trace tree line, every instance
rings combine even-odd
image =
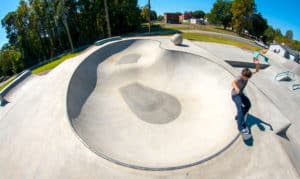
[[[137,0],[54,0],[20,0],[19,4],[16,10],[8,13],[1,21],[2,26],[5,28],[9,42],[2,47],[0,51],[0,76],[5,76],[15,74],[25,69],[64,52],[67,50],[76,48],[86,44],[90,44],[97,40],[113,35],[119,35],[137,31],[143,22],[148,22],[148,20],[162,20],[163,16],[157,16],[156,12],[151,9],[149,17],[149,4],[139,9]],[[271,44],[274,40],[279,43],[284,43],[293,49],[300,50],[300,42],[293,39],[293,30],[288,30],[284,36],[279,28],[274,29],[261,14],[257,12],[256,5],[254,0],[216,0],[210,12],[206,14],[200,10],[192,12],[192,16],[196,18],[202,18],[207,17],[210,22],[217,25],[222,25],[224,29],[230,29],[241,35],[248,34]]]
[[[3,46],[0,52],[0,76],[5,75],[11,75],[45,60],[55,56],[69,49],[73,49],[111,35],[118,35],[135,31],[141,23],[140,11],[137,0],[115,0],[111,1],[103,0],[30,0],[20,0],[19,4],[16,10],[8,13],[1,21],[2,25],[6,29],[7,37],[9,42]],[[107,22],[109,22],[110,29],[108,30]]]
[[[279,28],[274,29],[271,25],[268,24],[267,20],[263,17],[261,13],[257,11],[255,0],[217,0],[213,5],[211,11],[207,15],[209,22],[219,25],[222,25],[225,30],[228,26],[232,28],[230,29],[241,35],[249,34],[267,43],[272,43],[274,40],[278,43],[284,43],[291,48],[300,51],[300,42],[296,40],[293,40],[293,30],[288,30],[284,35]]]

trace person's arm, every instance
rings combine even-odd
[[[233,80],[232,83],[232,85],[236,93],[239,94],[240,92],[240,90],[237,85],[237,81],[235,80]]]
[[[259,72],[260,68],[260,65],[258,60],[255,64],[255,71],[251,72],[254,74],[258,72]],[[257,56],[257,60],[260,55],[261,56],[264,58],[266,57],[262,54],[265,54],[265,51],[261,50],[259,53],[258,57]]]
[[[259,72],[260,66],[259,62],[257,63],[255,63],[255,71],[251,72],[254,74],[258,72]]]

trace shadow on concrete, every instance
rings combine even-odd
[[[234,61],[228,60],[226,60],[224,61],[233,67],[240,68],[248,68],[255,69],[255,63],[250,62]],[[261,64],[260,62],[260,69],[264,70],[265,69],[269,67],[271,65],[265,64]]]
[[[248,114],[246,121],[246,122],[251,134],[252,134],[251,128],[254,126],[257,126],[258,127],[260,131],[265,131],[267,126],[272,132],[273,130],[273,129],[272,125],[254,116],[250,114]],[[254,143],[253,135],[250,139],[246,140],[244,140],[244,143],[248,146],[253,146],[253,141]]]
[[[5,99],[2,99],[0,102],[0,106],[3,107],[10,102]]]
[[[189,45],[183,44],[178,45],[181,47],[189,47]]]
[[[272,125],[254,116],[250,114],[249,113],[246,121],[246,122],[249,127],[250,131],[252,127],[252,126],[256,125],[260,130],[260,131],[264,131],[266,130],[265,126],[269,127],[270,130],[273,131],[273,129]]]
[[[181,105],[177,98],[173,96],[162,91],[159,91],[139,83],[132,83],[119,89],[124,100],[127,104],[133,113],[140,119],[146,122],[154,124],[163,124],[168,123],[176,119],[180,115],[181,111]]]
[[[290,123],[289,125],[288,125],[280,130],[280,131],[276,133],[277,135],[287,140],[288,141],[290,141],[289,137],[287,135],[287,131],[291,125]]]

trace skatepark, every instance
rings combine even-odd
[[[300,82],[299,65],[288,62],[272,52],[267,52],[268,62],[260,61],[262,69],[251,78],[245,91],[252,104],[247,120],[253,137],[250,141],[243,141],[237,129],[235,118],[236,110],[231,98],[231,82],[240,72],[243,67],[253,67],[251,52],[227,45],[184,40],[182,45],[175,46],[167,36],[126,38],[113,41],[97,46],[92,46],[77,56],[64,62],[46,75],[31,75],[14,87],[4,98],[9,102],[0,108],[0,178],[221,178],[299,178],[300,164],[299,116],[300,90],[290,88]],[[292,81],[279,81],[275,79],[276,75],[289,70],[294,74]]]

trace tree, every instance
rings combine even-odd
[[[17,17],[16,21],[17,33],[18,31],[17,40],[16,47],[17,47],[22,51],[22,55],[25,68],[31,66],[35,64],[39,61],[39,59],[43,58],[44,54],[40,49],[41,45],[41,34],[38,34],[37,29],[34,29],[34,27],[32,21],[31,10],[27,3],[23,0],[21,0],[18,7],[16,11]]]
[[[283,36],[281,31],[278,27],[276,30],[275,28],[275,37],[280,37],[281,38]]]
[[[23,64],[21,58],[21,52],[15,49],[15,47],[8,44],[8,45],[3,46],[0,52],[0,67],[1,75],[7,76],[10,75],[15,74],[21,71],[23,67]]]
[[[149,10],[147,5],[145,6],[141,9],[141,14],[142,22],[147,22],[149,15]]]
[[[105,37],[108,31],[107,30],[105,14],[104,1],[102,0],[93,1],[87,0],[78,0],[78,1],[76,5],[76,10],[77,14],[76,25],[78,29],[78,43],[84,44],[93,42],[97,39]],[[115,18],[116,13],[113,6],[111,6],[111,2],[109,1],[108,0],[107,4],[110,9],[109,13],[110,19],[110,20]],[[110,23],[112,34],[114,29],[114,25],[113,21],[110,21]],[[114,14],[111,13],[114,12]]]
[[[227,0],[218,0],[214,3],[213,7],[208,15],[208,18],[209,22],[216,24],[222,24],[224,29],[230,25],[232,17],[232,14],[230,10],[231,10],[232,2]]]
[[[297,50],[299,53],[300,49],[300,41],[294,40],[293,43],[293,49]],[[297,62],[300,63],[300,61]],[[300,53],[299,54],[300,56]]]
[[[41,61],[62,53],[66,50],[73,49],[79,46],[89,44],[104,37],[112,35],[117,35],[130,32],[134,32],[140,26],[141,22],[140,16],[141,12],[138,6],[137,0],[115,0],[111,1],[103,0],[26,0],[21,0],[16,10],[9,13],[1,20],[1,24],[5,28],[9,41],[9,45],[15,48],[0,52],[6,57],[0,64],[6,64],[2,69],[6,74],[9,68],[12,72],[17,72],[21,68],[26,68],[36,64]],[[156,19],[156,14],[153,10],[152,16]],[[111,33],[107,30],[109,25],[110,22],[110,27]],[[111,21],[106,21],[108,16]],[[0,69],[3,67],[0,65]]]
[[[111,37],[111,30],[109,16],[107,2],[107,0],[104,0],[105,13],[106,21],[107,26],[108,36]]]
[[[48,34],[45,23],[46,21],[45,9],[43,8],[41,0],[30,0],[29,3],[30,10],[29,17],[29,26],[28,30],[29,34],[29,40],[31,44],[31,48],[34,48],[33,54],[40,60],[45,60],[50,53],[51,49],[51,47],[50,48],[46,48],[46,46],[50,45],[48,42]]]
[[[257,13],[259,14],[253,14],[251,18],[251,26],[248,27],[249,33],[259,38],[260,37],[264,34],[265,31],[268,27],[267,20],[262,17],[261,13]]]
[[[198,11],[193,11],[192,14],[193,17],[196,18],[204,18],[205,14],[205,12],[201,10],[196,10]]]
[[[148,0],[148,15],[149,29],[149,35],[151,35],[151,3],[150,2],[152,1]]]
[[[231,11],[233,16],[232,17],[233,28],[237,31],[236,32],[240,34],[245,30],[251,26],[251,20],[252,14],[256,12],[256,6],[254,0],[234,0],[232,3]]]
[[[149,10],[148,5],[147,5],[143,7],[141,11],[141,14],[142,22],[148,22],[149,20]],[[150,13],[150,19],[151,21],[156,20],[157,20],[157,13],[155,11],[151,10]]]
[[[151,9],[150,16],[151,21],[156,20],[157,20],[157,15],[156,11],[152,10]]]
[[[139,25],[140,27],[141,21],[141,12],[138,6],[137,0],[124,0],[120,1],[120,0],[118,1],[120,2],[116,3],[114,1],[110,1],[111,5],[110,15],[111,19],[115,20],[111,20],[112,32],[112,34],[120,34],[130,32],[132,32],[136,30]]]
[[[293,31],[291,30],[287,30],[285,36],[287,38],[292,40],[293,38]]]
[[[157,18],[158,21],[162,21],[164,18],[165,17],[161,15],[160,14]]]
[[[270,43],[273,42],[273,41],[275,37],[275,31],[272,26],[268,26],[268,28],[264,31],[264,35],[262,36],[264,36],[266,41]]]
[[[275,40],[278,43],[284,43],[293,49],[300,51],[300,42],[295,40],[293,40],[287,37],[286,34],[284,37],[281,33],[281,30],[279,29],[274,30],[272,26],[270,26],[265,30],[264,37],[266,38],[267,42],[271,43]]]
[[[6,34],[6,36],[9,40],[9,43],[12,44],[16,44],[17,42],[17,37],[18,33],[16,24],[17,20],[17,13],[14,11],[7,13],[5,17],[1,20],[2,26],[5,28],[7,36]]]
[[[65,4],[65,1],[63,0],[61,2],[60,0],[58,11],[57,10],[58,16],[60,16],[62,21],[64,25],[66,30],[69,43],[72,51],[74,51],[74,47],[72,37],[70,32],[68,23],[69,9]]]

